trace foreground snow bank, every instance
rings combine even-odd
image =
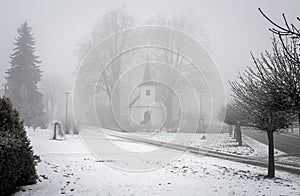
[[[41,161],[38,166],[39,182],[34,185],[24,187],[15,195],[121,195],[222,195],[298,195],[300,188],[299,176],[280,171],[275,174],[279,177],[275,179],[263,179],[267,169],[234,162],[208,157],[200,157],[189,154],[183,154],[165,165],[153,156],[153,160],[147,160],[158,165],[160,169],[146,172],[127,172],[111,167],[111,162],[125,161],[129,164],[136,164],[140,161],[146,161],[144,160],[126,160],[126,157],[122,159],[108,160],[99,160],[88,153],[78,136],[67,136],[66,141],[53,141],[48,138],[48,131],[38,131],[34,132],[28,132],[36,153],[40,155]],[[126,146],[126,139],[121,143]]]

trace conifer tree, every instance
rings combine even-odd
[[[6,71],[7,76],[6,77],[8,85],[8,95],[11,99],[14,106],[19,112],[22,118],[27,126],[39,126],[42,121],[43,113],[42,95],[38,89],[38,84],[41,79],[41,74],[42,72],[39,65],[42,62],[38,60],[40,57],[35,55],[35,41],[32,33],[31,32],[31,27],[28,26],[27,21],[20,26],[17,31],[18,35],[14,44],[16,46],[13,50],[13,52],[10,56],[10,68]]]
[[[0,195],[8,195],[14,191],[16,187],[31,184],[36,183],[37,176],[35,168],[35,157],[33,154],[33,150],[30,144],[30,141],[26,134],[23,124],[19,117],[19,113],[12,107],[11,100],[6,97],[0,97]]]

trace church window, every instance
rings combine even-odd
[[[146,96],[150,96],[150,90],[146,90]]]

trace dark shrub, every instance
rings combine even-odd
[[[26,133],[23,126],[23,122],[20,120],[18,112],[12,108],[12,105],[9,98],[4,97],[0,99],[0,194],[7,194],[13,191],[15,187],[35,183],[37,178],[35,167],[35,163],[32,150],[29,139],[27,138]]]

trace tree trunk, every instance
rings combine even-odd
[[[50,108],[51,106],[50,117],[50,123],[53,119],[54,121],[54,108],[55,106],[53,101],[50,105],[51,105]]]
[[[233,129],[232,125],[229,125],[229,134],[230,138],[232,135]]]
[[[119,84],[120,83],[116,82],[112,95],[111,103],[112,119],[113,124],[114,128],[119,128],[120,120],[120,105]]]
[[[48,126],[49,118],[49,96],[47,92],[46,97],[46,123]]]
[[[240,135],[239,146],[242,146],[242,138],[241,127],[239,125],[239,133]]]
[[[110,121],[109,128],[117,128],[118,126],[117,127],[118,124],[116,120],[116,119],[113,106],[111,104],[110,109]]]
[[[113,82],[110,94],[111,94],[111,106],[113,114],[112,116],[114,118],[112,119],[115,124],[115,128],[119,128],[120,122],[120,85],[119,80],[120,74],[121,58],[119,55],[115,62],[111,65],[112,67],[112,72]],[[118,42],[118,37],[115,37],[115,47],[113,53],[119,53],[119,49],[117,44]]]
[[[275,176],[275,169],[274,152],[274,146],[273,131],[268,131],[268,143],[269,141],[268,150],[269,157],[268,164],[268,173],[267,177],[270,178],[274,178]]]
[[[300,113],[298,113],[298,117],[299,127],[299,135],[300,133]]]
[[[238,142],[238,146],[242,146],[242,138],[241,129],[239,124],[237,124],[236,127],[236,132],[235,130],[236,134],[236,141]]]
[[[53,139],[56,140],[56,129],[57,123],[55,123],[54,126],[54,132]]]
[[[172,128],[172,118],[173,102],[173,97],[172,92],[167,95],[166,104],[167,115],[166,118],[166,125],[165,123],[166,128]]]
[[[235,140],[237,135],[236,132],[236,127],[234,127],[233,130],[233,137]]]
[[[115,86],[115,99],[114,104],[113,102],[115,109],[114,107],[116,121],[117,121],[119,125],[120,117],[120,91],[119,82],[117,82]]]

